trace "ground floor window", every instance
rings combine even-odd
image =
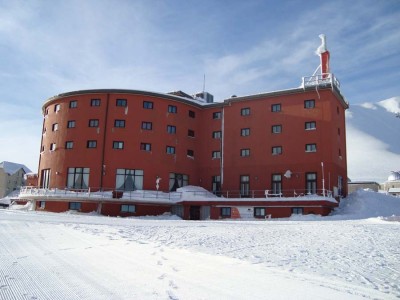
[[[231,207],[221,207],[221,217],[226,218],[230,218],[231,216]]]
[[[69,209],[72,210],[80,210],[81,208],[81,203],[79,202],[70,202],[69,205]]]
[[[75,168],[68,168],[67,185],[68,188],[77,189],[87,189],[89,185],[89,180],[90,168],[86,168],[79,167]]]
[[[127,205],[123,204],[122,206],[121,204],[121,212],[124,213],[135,213],[135,205]]]
[[[317,174],[315,173],[306,173],[306,193],[309,194],[316,194],[317,192]]]
[[[41,170],[41,176],[40,180],[41,182],[40,184],[41,188],[49,188],[50,178],[50,169],[45,169]]]
[[[189,185],[189,176],[185,174],[174,173],[170,173],[169,178],[169,190],[172,191],[176,191],[178,188],[183,187]]]
[[[262,218],[266,216],[266,208],[264,207],[255,207],[254,210],[254,217],[258,218]]]
[[[142,190],[143,188],[143,182],[144,174],[143,170],[127,169],[117,169],[116,178],[116,189],[119,190],[127,191]]]
[[[303,208],[301,207],[293,207],[292,210],[292,214],[297,214],[302,215],[303,213]]]
[[[40,209],[44,209],[45,207],[46,202],[44,201],[40,201],[39,204]]]

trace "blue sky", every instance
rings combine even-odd
[[[265,1],[257,0],[235,1],[154,1],[150,0],[126,1],[20,1],[0,0],[0,109],[2,116],[0,123],[0,161],[6,160],[25,164],[34,171],[37,171],[42,124],[41,106],[46,99],[57,94],[73,90],[101,88],[119,88],[149,90],[159,92],[182,90],[190,94],[202,90],[204,73],[206,77],[206,90],[213,94],[217,102],[234,95],[243,95],[297,87],[301,84],[301,77],[311,75],[319,64],[319,58],[314,53],[320,43],[319,34],[326,33],[328,49],[331,53],[331,69],[341,82],[342,90],[350,104],[377,101],[400,95],[400,0],[324,1]]]

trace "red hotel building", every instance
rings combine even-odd
[[[210,219],[244,217],[286,217],[294,213],[312,213],[326,215],[338,204],[335,200],[347,194],[347,184],[345,111],[349,106],[340,92],[338,80],[323,67],[322,74],[303,79],[303,87],[239,97],[234,96],[221,102],[210,102],[179,92],[166,94],[135,90],[105,89],[68,92],[48,99],[43,106],[43,131],[39,167],[39,188],[33,192],[31,188],[22,192],[20,197],[35,200],[36,208],[59,212],[73,209],[90,212],[94,210],[106,215],[154,215],[172,211],[186,219]],[[182,186],[198,186],[217,195],[196,191],[187,198],[188,193],[179,193]]]

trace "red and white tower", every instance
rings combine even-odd
[[[318,48],[316,52],[320,57],[320,65],[322,78],[325,78],[329,76],[328,74],[330,73],[330,68],[329,64],[330,54],[326,46],[326,37],[324,34],[320,34],[319,36],[321,40],[321,44]]]

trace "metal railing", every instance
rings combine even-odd
[[[314,75],[310,76],[302,77],[302,86],[303,88],[308,87],[323,86],[329,84],[333,87],[334,85],[339,91],[340,89],[340,83],[334,75],[330,73],[326,73],[322,74]]]

